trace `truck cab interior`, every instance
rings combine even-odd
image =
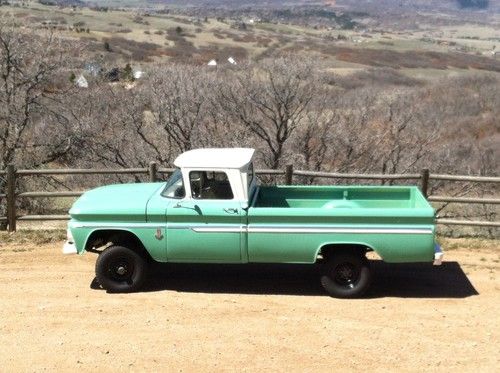
[[[233,193],[227,176],[225,172],[215,171],[190,171],[189,176],[191,186],[192,196],[195,199],[205,199],[226,200],[233,199]]]

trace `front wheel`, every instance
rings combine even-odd
[[[147,264],[143,257],[134,251],[126,247],[115,245],[107,248],[100,254],[96,262],[96,275],[97,279],[104,289],[110,292],[121,292],[121,293],[138,291],[144,281],[146,274],[146,270]]]
[[[331,296],[339,298],[357,298],[362,296],[370,286],[371,282],[371,274],[368,261],[363,254],[355,252],[339,252],[333,254],[323,266],[323,272],[321,278],[321,283],[324,288]]]

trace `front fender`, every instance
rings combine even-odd
[[[91,226],[81,224],[77,222],[70,222],[68,226],[72,234],[78,254],[83,254],[88,246],[90,240],[98,234],[102,234],[109,238],[113,235],[120,232],[129,234],[135,237],[136,240],[141,243],[144,248],[155,261],[166,261],[166,246],[165,227],[159,226],[152,224],[137,224],[134,226],[119,226],[119,225],[107,227]]]

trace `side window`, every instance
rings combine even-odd
[[[233,193],[226,173],[217,171],[191,171],[189,176],[192,194],[193,199],[207,199],[226,200],[233,199]]]

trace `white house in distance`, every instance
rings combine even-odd
[[[82,75],[80,75],[75,81],[75,83],[78,87],[83,88],[88,88],[88,82],[84,76]]]
[[[209,61],[207,65],[210,66],[214,66],[214,67],[218,65],[218,64],[216,60],[217,59],[213,59]],[[232,57],[229,57],[227,60],[230,64],[235,65],[237,64],[236,60]]]
[[[145,73],[141,70],[134,70],[133,72],[133,76],[135,80],[142,78],[144,74]]]

